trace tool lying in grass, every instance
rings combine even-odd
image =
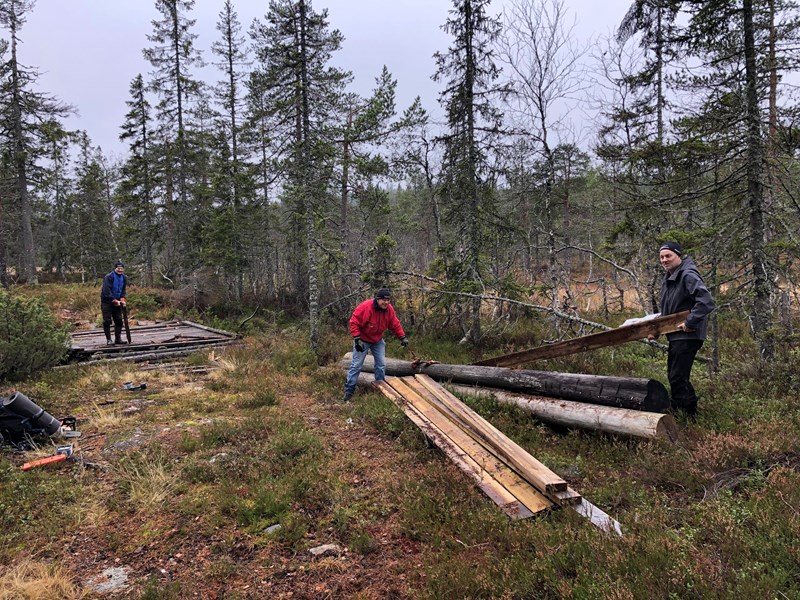
[[[81,432],[77,430],[77,419],[73,415],[59,418],[61,425],[57,433],[52,437],[64,439],[81,437]]]
[[[147,384],[145,382],[135,385],[131,382],[127,382],[122,384],[122,389],[130,391],[143,390],[147,388]]]
[[[37,467],[69,460],[74,461],[79,464],[84,468],[102,469],[107,469],[108,466],[84,460],[81,454],[74,449],[73,445],[66,445],[57,447],[55,454],[51,456],[36,460],[24,463],[21,468],[24,471]]]
[[[63,461],[73,456],[73,445],[68,445],[57,447],[56,452],[53,456],[48,457],[24,463],[22,467],[23,472],[32,468]]]

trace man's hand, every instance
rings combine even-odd
[[[354,336],[354,345],[355,349],[359,352],[364,352],[365,347],[364,346],[361,341],[360,336],[356,336],[355,338]]]
[[[400,343],[403,348],[407,347],[408,343],[408,338],[405,336],[404,336],[400,338]]]
[[[696,330],[695,329],[688,326],[687,326],[685,322],[678,325],[678,330],[686,332],[693,332]]]
[[[112,299],[112,305],[114,306],[118,306],[120,305],[120,301],[116,299]]]
[[[126,301],[124,297],[122,299],[121,297],[119,301],[122,306],[124,306],[126,305]]]
[[[659,338],[659,334],[648,334],[647,339],[649,341],[654,341]]]

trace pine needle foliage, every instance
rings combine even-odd
[[[67,352],[68,332],[66,328],[58,325],[49,309],[40,300],[12,296],[8,292],[0,291],[0,381],[19,381],[41,370],[55,365],[64,359]]]

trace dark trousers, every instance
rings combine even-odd
[[[703,340],[677,340],[669,342],[668,359],[668,376],[671,389],[672,407],[683,410],[690,414],[696,413],[697,407],[697,399],[694,388],[690,382],[690,376],[695,356],[703,344]]]
[[[111,336],[110,329],[112,320],[114,324],[115,338],[115,342],[121,342],[121,334],[123,322],[121,306],[116,306],[108,302],[101,302],[101,311],[103,319],[103,326],[106,338],[110,340]]]

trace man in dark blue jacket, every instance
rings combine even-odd
[[[672,241],[662,243],[659,249],[659,261],[666,272],[661,286],[660,297],[660,311],[663,316],[689,310],[690,314],[682,324],[678,326],[679,331],[666,335],[669,341],[668,360],[668,375],[671,391],[673,409],[683,410],[692,419],[697,411],[697,397],[690,381],[691,370],[697,353],[707,336],[707,316],[716,308],[715,303],[691,258],[683,255],[683,250],[680,244]]]
[[[115,333],[114,344],[124,344],[121,335],[123,321],[122,316],[122,306],[126,304],[125,297],[126,293],[127,279],[124,273],[124,265],[121,261],[117,261],[114,266],[114,270],[104,277],[101,292],[101,311],[103,319],[103,326],[106,338],[107,344],[112,344],[110,329],[113,320]]]

